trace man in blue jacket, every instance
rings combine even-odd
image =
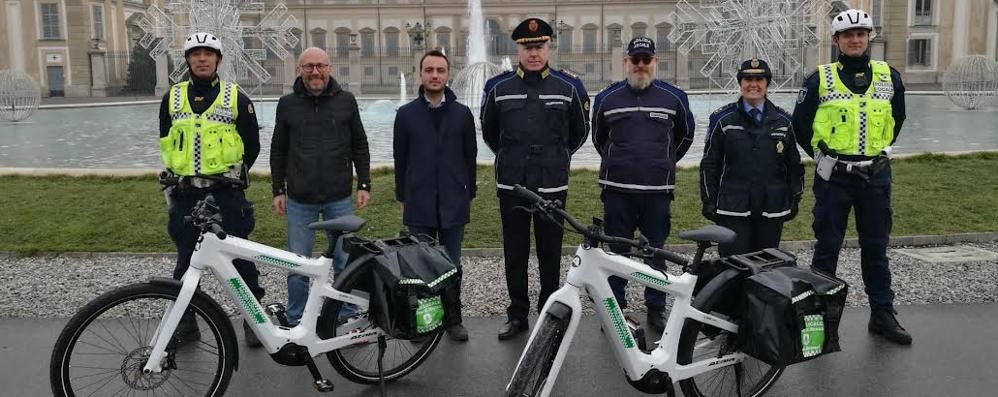
[[[598,183],[603,189],[601,197],[604,204],[605,232],[610,235],[631,238],[636,228],[648,239],[650,245],[661,248],[670,231],[670,208],[675,180],[675,163],[684,156],[691,145],[695,128],[686,93],[674,85],[654,78],[658,61],[653,40],[645,37],[636,37],[630,41],[625,62],[627,79],[609,86],[597,95],[594,101],[593,143],[602,159]],[[664,326],[663,311],[665,303],[665,293],[649,288],[645,288],[645,302],[648,309],[647,326],[660,332]],[[618,304],[623,308],[627,306],[625,291],[627,280],[613,275],[609,280]],[[610,246],[614,252],[626,252],[631,248],[626,246]],[[652,264],[664,267],[664,262]]]
[[[425,234],[436,239],[445,246],[448,255],[458,268],[458,281],[461,273],[460,258],[465,225],[470,221],[470,203],[476,193],[476,161],[477,151],[476,132],[473,115],[468,107],[456,101],[456,96],[447,85],[449,77],[449,60],[442,52],[434,50],[424,55],[420,63],[421,84],[418,97],[399,109],[395,118],[393,142],[396,190],[396,199],[400,202],[404,223],[412,234]],[[447,329],[448,336],[454,341],[466,341],[469,333],[460,323]]]

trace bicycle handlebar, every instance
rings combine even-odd
[[[649,246],[646,242],[626,238],[607,235],[601,232],[599,228],[593,225],[585,226],[580,223],[566,211],[559,206],[557,201],[546,200],[534,192],[519,185],[515,185],[513,189],[514,193],[529,201],[531,205],[549,215],[556,214],[566,221],[575,231],[589,239],[606,243],[627,245],[638,249],[654,258],[661,258],[683,266],[688,265],[689,260],[682,256],[666,250]]]

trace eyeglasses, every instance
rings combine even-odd
[[[331,65],[327,64],[306,64],[298,66],[304,71],[308,72],[313,71],[318,71],[325,70]]]
[[[630,62],[635,65],[645,65],[649,64],[653,61],[653,57],[629,57]]]

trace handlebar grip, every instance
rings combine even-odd
[[[537,194],[524,187],[520,185],[514,185],[513,192],[525,199],[529,201],[533,204],[544,202],[545,200]]]

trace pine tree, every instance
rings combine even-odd
[[[132,94],[153,95],[156,83],[156,68],[155,61],[150,57],[148,49],[136,43],[132,49],[128,67],[128,77],[125,92]]]

